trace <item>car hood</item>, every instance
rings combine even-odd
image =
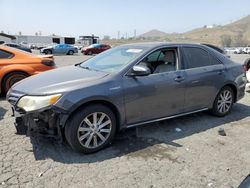
[[[27,94],[38,95],[44,95],[48,94],[61,93],[77,89],[91,85],[95,81],[100,79],[108,75],[108,73],[101,72],[99,71],[89,70],[82,68],[78,66],[69,66],[61,68],[60,68],[49,71],[27,78],[26,79],[19,82],[12,87],[12,90]]]

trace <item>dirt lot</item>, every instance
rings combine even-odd
[[[137,129],[132,129],[118,135],[115,140],[114,144],[110,147],[98,153],[89,155],[85,155],[74,152],[65,144],[60,145],[52,140],[44,139],[33,139],[23,136],[15,135],[15,131],[11,115],[10,106],[3,97],[0,100],[0,187],[151,187],[237,187],[240,183],[250,172],[250,99],[250,93],[246,92],[245,98],[235,105],[230,115],[224,118],[213,117],[207,113],[200,113],[166,121],[142,126]],[[56,56],[56,62],[59,67],[80,62],[88,57],[79,55],[73,56]],[[241,64],[247,56],[241,55],[232,55],[232,58]],[[220,136],[218,133],[219,128],[224,128],[227,136]],[[176,128],[181,128],[180,132],[176,131]]]

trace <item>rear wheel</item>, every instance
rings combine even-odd
[[[73,115],[67,123],[65,127],[65,136],[67,141],[72,148],[77,151],[85,153],[92,153],[98,151],[103,148],[110,144],[114,137],[116,129],[116,121],[114,113],[108,107],[101,105],[98,104],[89,106],[80,110]]]
[[[4,92],[7,93],[10,88],[16,83],[21,80],[29,76],[28,74],[21,72],[14,72],[7,74],[4,78],[2,83],[2,87]]]
[[[74,53],[71,49],[68,53],[68,55],[73,55]]]
[[[89,52],[86,54],[91,55],[93,54],[92,51],[87,51]]]
[[[212,113],[217,116],[222,117],[230,113],[231,110],[234,102],[235,95],[231,87],[227,86],[223,88],[222,88],[220,92],[218,94],[214,102],[213,106]]]

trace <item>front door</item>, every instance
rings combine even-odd
[[[166,48],[155,51],[139,63],[139,65],[144,65],[150,67],[152,70],[152,74],[145,76],[139,76],[135,77],[125,76],[123,81],[124,91],[124,99],[126,111],[126,120],[128,125],[156,119],[177,114],[184,112],[183,111],[184,98],[185,88],[183,84],[183,71],[178,69],[178,57],[177,49],[171,49]]]

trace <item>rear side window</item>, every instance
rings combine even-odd
[[[204,50],[199,48],[189,47],[184,47],[183,49],[184,55],[186,60],[187,68],[194,68],[208,66],[212,65],[211,61],[210,60],[210,55]]]
[[[13,55],[13,54],[3,50],[0,50],[0,59],[7,59],[12,57]]]

